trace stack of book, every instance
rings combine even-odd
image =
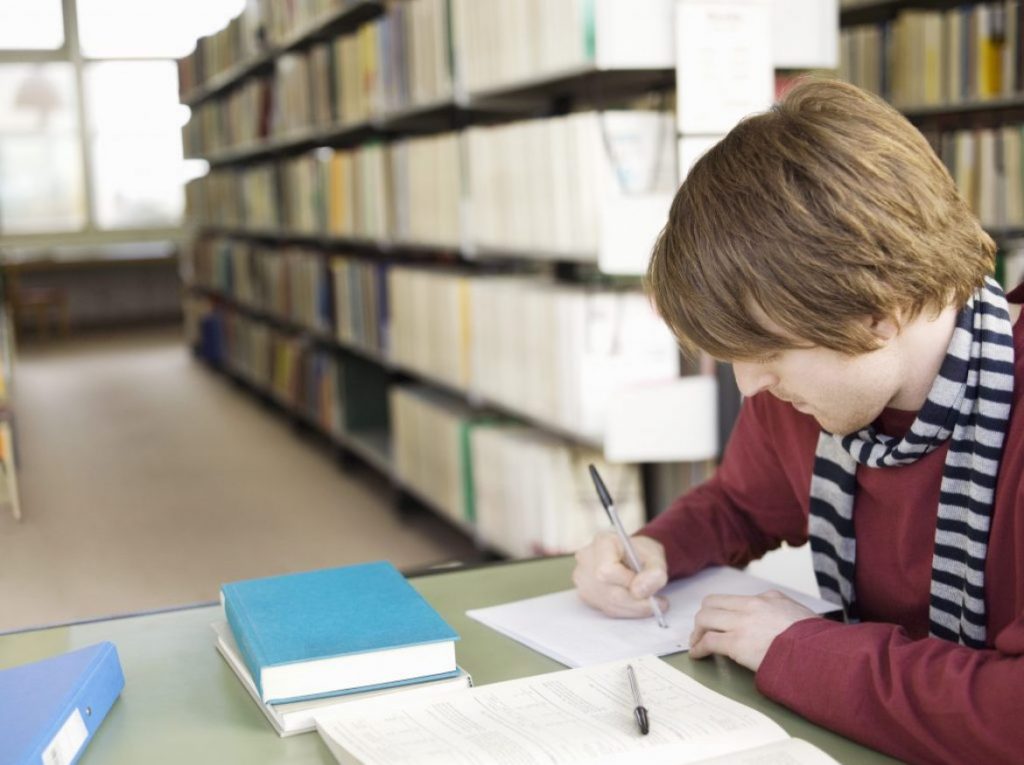
[[[679,353],[674,339],[645,296],[637,292],[548,283],[539,279],[491,277],[469,279],[468,333],[470,390],[483,398],[595,440],[604,436],[609,405],[616,392],[637,384],[675,379],[679,373]],[[407,305],[428,307],[451,304],[418,298]],[[424,316],[413,326],[419,331],[438,326]],[[400,346],[403,327],[395,327],[395,346]],[[428,337],[420,338],[428,352],[433,348]]]
[[[198,88],[217,75],[245,61],[254,59],[261,51],[260,30],[264,22],[262,5],[268,1],[264,0],[260,3],[248,2],[239,16],[235,17],[226,27],[216,33],[199,38],[195,51],[178,61],[179,89],[183,98],[187,98]]]
[[[336,318],[336,335],[339,342],[348,347],[355,347],[385,357],[388,351],[388,333],[389,313],[387,279],[389,265],[382,262],[335,256],[330,262]]]
[[[614,198],[674,193],[676,169],[673,118],[667,111],[613,110],[602,112],[579,112],[564,116],[489,127],[475,127],[466,131],[466,170],[467,236],[472,245],[552,254],[587,260],[596,259],[605,207]]]
[[[493,416],[482,414],[462,402],[426,386],[402,385],[389,388],[389,400],[392,429],[395,475],[399,482],[425,500],[437,511],[460,525],[471,527],[475,520],[472,466],[469,446],[472,431],[480,427],[491,427],[498,424]]]
[[[389,147],[391,235],[394,240],[441,246],[458,247],[461,242],[460,213],[461,197],[460,180],[462,176],[460,138],[458,132],[390,143]]]
[[[475,519],[478,537],[489,546],[514,558],[570,553],[587,544],[597,532],[608,528],[608,519],[593,488],[588,471],[588,464],[596,465],[612,490],[621,520],[628,533],[637,530],[645,520],[640,471],[636,465],[607,463],[597,450],[572,445],[534,428],[507,426],[472,429],[470,436]]]
[[[1020,0],[959,5],[945,10],[910,9],[901,11],[895,19],[880,24],[857,26],[842,30],[840,40],[840,74],[845,79],[881,95],[900,107],[911,108],[1009,96],[1024,90],[1024,47],[1021,42],[1024,22]]]
[[[314,729],[316,716],[335,710],[341,705],[384,694],[431,694],[470,686],[470,678],[456,665],[455,644],[459,637],[390,563],[376,562],[339,568],[241,581],[224,585],[220,593],[226,620],[214,624],[217,650],[281,737]]]
[[[517,0],[453,0],[451,10],[456,68],[462,78],[462,84],[471,94],[593,67],[600,69],[648,69],[671,68],[675,63],[672,33],[675,7],[671,0],[645,0],[642,13],[637,13],[637,4],[628,0],[605,0],[601,2],[587,2],[583,0],[546,0],[542,3]]]
[[[469,340],[472,324],[469,308],[469,288],[473,277],[467,272],[395,266],[388,271],[388,304],[391,312],[390,321],[391,359],[398,364],[445,383],[460,390],[467,390],[469,386]]]
[[[924,130],[937,153],[949,170],[961,193],[985,227],[996,229],[1021,227],[1024,223],[1024,157],[1022,150],[1024,125],[1014,124],[1000,127],[941,131]]]

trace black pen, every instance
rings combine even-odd
[[[593,464],[589,464],[589,471],[600,500],[613,527],[617,533],[623,546],[627,560],[634,572],[638,574],[643,570],[632,544],[628,534],[622,524],[610,495],[604,483]],[[664,628],[669,627],[656,598],[653,594],[648,600],[659,627]]]
[[[627,675],[634,699],[635,704],[634,715],[641,733],[646,736],[649,732],[649,719],[647,710],[643,703],[635,673],[632,664],[627,664]]]

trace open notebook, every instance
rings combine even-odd
[[[523,765],[664,765],[741,763],[750,765],[837,765],[836,761],[808,743],[792,738],[765,715],[712,691],[652,655],[590,667],[573,669],[452,692],[434,699],[373,699],[317,718],[317,729],[341,765],[484,765],[495,762]],[[650,734],[641,736],[633,716],[634,704],[626,674],[627,663],[633,664],[650,718]]]

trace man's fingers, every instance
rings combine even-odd
[[[715,594],[706,596],[702,601],[702,607],[742,612],[758,608],[766,601],[789,600],[787,596],[777,590],[770,590],[755,596]]]
[[[736,611],[731,611],[715,608],[703,607],[696,615],[694,621],[697,628],[707,631],[725,631],[732,630],[739,626],[743,618],[743,613]]]
[[[667,584],[667,571],[663,568],[645,568],[643,571],[635,576],[630,586],[630,590],[633,596],[637,598],[647,598],[659,591]]]
[[[618,587],[609,592],[605,612],[613,616],[624,618],[636,618],[649,616],[653,613],[649,599],[634,599],[627,589]]]
[[[729,649],[734,638],[731,633],[712,631],[705,631],[698,638],[695,643],[691,644],[690,653],[691,657],[698,659],[704,658],[713,654],[729,655]]]
[[[754,604],[758,600],[758,596],[727,595],[721,594],[707,595],[701,602],[702,608],[707,608],[741,612],[749,610]]]
[[[592,542],[592,546],[595,559],[600,563],[611,561],[617,561],[621,559],[623,552],[621,542],[616,534],[609,532],[603,532],[596,535]]]

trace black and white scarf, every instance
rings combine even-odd
[[[1014,381],[1014,353],[1012,329],[1006,298],[996,282],[987,278],[961,311],[943,363],[924,404],[906,435],[899,439],[881,434],[870,427],[843,437],[822,431],[818,441],[811,485],[809,530],[814,569],[823,599],[842,605],[848,622],[859,620],[854,582],[856,554],[854,515],[857,465],[891,468],[911,464],[950,440],[941,483],[930,592],[930,635],[979,649],[986,645],[986,617],[984,571],[996,480],[1010,412]]]

